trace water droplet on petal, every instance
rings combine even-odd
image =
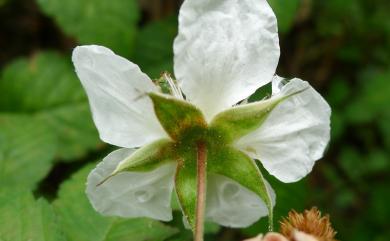
[[[135,192],[134,195],[136,199],[139,203],[144,203],[149,201],[153,196],[153,195],[150,191],[144,190],[139,190]]]
[[[240,190],[238,186],[236,184],[232,183],[226,183],[223,187],[222,194],[225,199],[232,199],[239,195],[238,194]]]

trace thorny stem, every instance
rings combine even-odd
[[[197,158],[197,194],[196,211],[195,228],[194,237],[194,241],[203,241],[204,218],[205,211],[206,189],[206,180],[207,172],[206,174],[207,164],[207,152],[205,143],[201,142],[198,143]]]

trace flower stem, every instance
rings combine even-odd
[[[194,241],[203,241],[204,218],[205,212],[206,189],[206,179],[207,175],[206,171],[207,167],[207,152],[205,143],[201,142],[198,143],[197,158],[197,192],[196,213],[195,228],[194,237]]]

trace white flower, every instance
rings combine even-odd
[[[279,48],[276,18],[266,0],[186,0],[181,7],[179,18],[179,33],[174,43],[174,71],[179,86],[172,85],[172,92],[178,99],[184,93],[186,100],[201,110],[208,125],[220,113],[226,111],[255,92],[259,88],[272,81],[272,98],[248,106],[274,104],[260,126],[231,143],[231,147],[244,155],[260,161],[267,171],[283,182],[295,182],[310,172],[316,160],[321,158],[329,140],[330,124],[330,108],[324,99],[306,82],[299,79],[294,79],[288,82],[274,75],[280,54]],[[148,217],[166,221],[172,218],[170,203],[174,184],[174,176],[177,165],[174,161],[159,165],[147,171],[128,171],[119,173],[100,186],[96,185],[112,173],[122,161],[128,160],[136,149],[162,139],[173,139],[163,128],[154,110],[154,105],[148,93],[156,93],[160,91],[148,76],[141,72],[138,66],[115,54],[104,46],[78,46],[73,53],[73,61],[78,75],[87,93],[94,120],[102,140],[122,148],[108,155],[88,176],[87,194],[94,208],[102,214],[126,217]],[[265,203],[259,196],[233,179],[212,171],[208,173],[206,211],[206,218],[225,226],[246,227],[268,213]],[[274,193],[268,185],[268,189],[274,202]],[[217,160],[208,160],[208,165],[212,162]],[[246,106],[233,107],[239,109]]]

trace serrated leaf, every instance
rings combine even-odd
[[[8,115],[0,114],[0,190],[8,187],[33,189],[40,180],[46,176],[52,165],[52,161],[54,157],[57,148],[56,137],[45,124],[28,116],[18,115]]]
[[[71,36],[76,38],[82,44],[96,44],[106,46],[123,56],[130,56],[133,46],[134,39],[136,32],[136,26],[139,16],[139,10],[136,0],[118,0],[114,1],[98,0],[94,1],[86,0],[69,0],[65,1],[57,0],[38,0],[39,7],[48,15],[54,18],[63,31]]]
[[[74,72],[70,59],[51,52],[43,52],[30,59],[20,59],[7,66],[2,75],[0,82],[0,90],[2,94],[0,97],[0,112],[7,113],[10,115],[18,115],[22,114],[31,118],[32,121],[36,121],[48,127],[50,132],[56,135],[58,144],[57,155],[59,158],[68,160],[74,158],[78,158],[84,155],[88,150],[97,148],[100,143],[96,129],[93,124],[87,100],[81,85]]]
[[[29,191],[17,191],[13,188],[12,190],[2,189],[0,192],[0,241],[24,241],[28,240],[35,241],[65,241],[66,239],[63,235],[58,224],[57,219],[52,208],[47,201],[43,199],[35,200]]]
[[[154,93],[150,93],[149,95],[153,102],[154,108],[156,115],[162,126],[165,130],[170,136],[174,140],[178,140],[178,138],[185,138],[189,129],[193,130],[194,128],[198,131],[204,130],[206,128],[207,124],[201,111],[193,105],[188,102],[180,100],[176,98],[171,97],[167,95],[163,95]],[[187,134],[191,135],[190,133]]]
[[[176,229],[163,224],[157,221],[144,218],[130,219],[115,218],[103,217],[92,208],[85,194],[85,181],[89,172],[93,169],[94,165],[88,165],[74,175],[61,186],[58,198],[53,204],[59,217],[59,221],[64,230],[66,236],[69,240],[86,241],[115,241],[113,240],[130,241],[151,240],[162,241],[176,233]]]
[[[260,171],[256,165],[253,159],[252,159],[242,152],[232,147],[228,146],[221,146],[219,147],[209,148],[208,155],[208,173],[213,173],[222,175],[230,178],[234,180],[243,186],[255,193],[263,200],[267,207],[269,212],[270,219],[272,222],[272,212],[273,206],[270,193],[267,187],[264,179]]]

